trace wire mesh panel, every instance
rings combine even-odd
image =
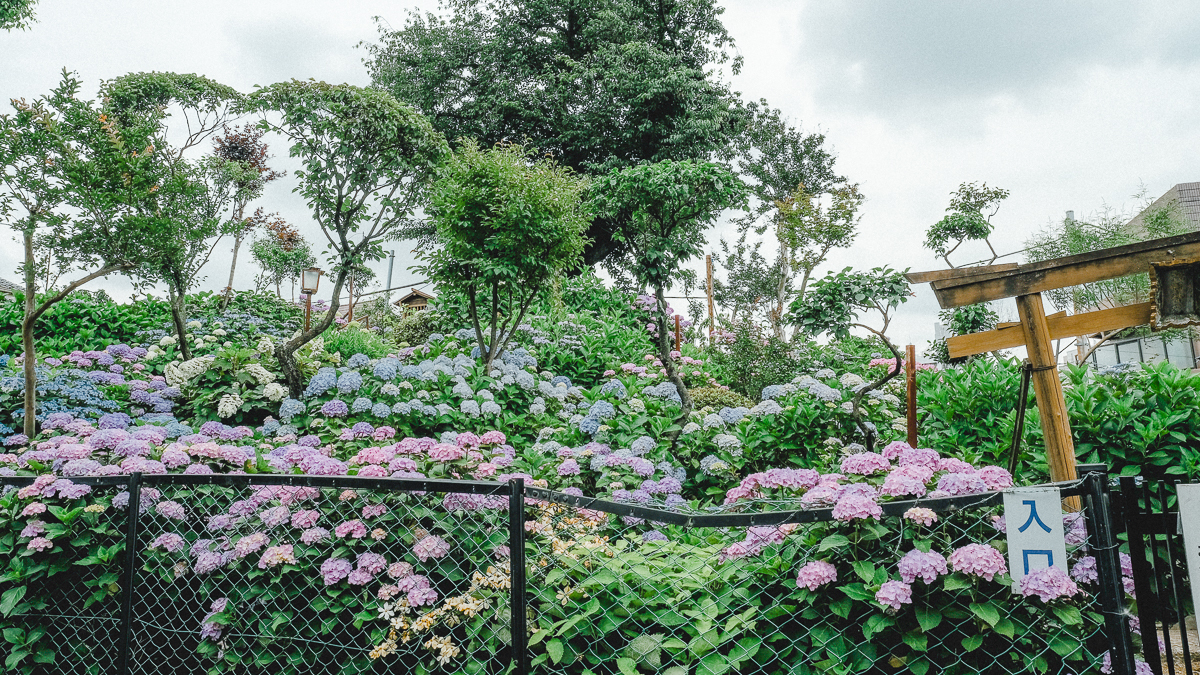
[[[0,656],[3,672],[91,675],[114,672],[117,660],[126,514],[120,507],[125,494],[122,478],[93,479],[77,482],[51,476],[40,479],[11,479],[0,488],[0,558],[5,562],[0,570],[0,622],[5,650]]]
[[[488,492],[483,494],[404,489],[404,481],[236,476],[149,476],[141,491],[142,513],[137,582],[132,614],[131,673],[347,673],[386,672],[397,668],[413,672],[457,672],[466,660],[480,673],[503,672],[510,657],[507,503],[506,485],[461,488]]]
[[[1049,600],[1015,593],[1005,569],[1003,527],[998,506],[924,513],[838,522],[827,511],[772,515],[777,523],[747,527],[711,527],[737,518],[671,514],[611,515],[602,502],[580,508],[551,500],[532,504],[527,511],[531,672],[553,674],[665,673],[669,675],[740,673],[1080,673],[1096,668],[1106,647],[1098,607],[1086,589],[1062,598],[1040,587]],[[1071,514],[1067,530],[1078,560],[1085,557],[1083,514]]]

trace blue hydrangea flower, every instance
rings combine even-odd
[[[616,415],[615,407],[609,401],[598,401],[589,408],[589,415],[601,420],[613,419]]]
[[[468,328],[461,328],[455,332],[455,339],[462,341],[466,341],[472,339],[475,335],[473,330]]]
[[[422,375],[422,371],[420,367],[416,365],[405,365],[400,370],[400,377],[409,380],[418,378]]]
[[[387,357],[377,362],[372,371],[374,376],[381,380],[388,381],[395,378],[400,368],[400,363],[396,358]]]
[[[723,407],[718,414],[726,423],[731,425],[736,424],[742,420],[749,411],[747,408],[741,407],[735,408]]]
[[[537,381],[534,375],[527,371],[520,371],[515,375],[515,379],[518,386],[525,391],[529,391],[537,387]]]
[[[338,378],[337,385],[338,392],[342,395],[358,391],[362,387],[364,382],[361,374],[355,371],[346,371]]]
[[[295,416],[304,414],[306,411],[306,407],[304,403],[296,399],[286,398],[280,403],[279,414],[280,419],[284,422],[290,422]]]
[[[405,415],[409,414],[412,410],[411,406],[407,403],[403,402],[398,402],[391,407],[391,412],[396,415]]]
[[[571,380],[566,376],[559,375],[553,378],[550,382],[551,386],[558,386],[560,383],[563,384],[569,388],[571,387]]]
[[[355,414],[361,413],[373,409],[373,403],[370,399],[363,397],[358,397],[353,402],[351,406],[351,412]]]
[[[593,435],[597,433],[601,424],[599,418],[588,416],[579,421],[579,429],[584,433],[591,435]]]
[[[339,399],[334,399],[325,403],[321,408],[321,414],[331,417],[345,417],[349,412],[349,406],[343,401]]]
[[[391,412],[391,408],[387,403],[381,402],[376,404],[370,409],[373,416],[381,418],[386,418]]]
[[[356,353],[349,358],[346,364],[347,367],[352,368],[358,368],[367,365],[370,359],[366,354],[360,353]]]
[[[191,427],[176,421],[172,421],[166,425],[167,437],[172,439],[181,437],[182,436],[190,435],[194,432]]]
[[[320,368],[311,379],[304,393],[305,397],[313,397],[320,396],[337,386],[338,380],[336,370],[330,367]]]
[[[439,342],[445,339],[445,335],[440,333],[432,333],[427,340],[428,343]]]
[[[776,399],[786,394],[786,388],[782,385],[769,385],[762,390],[761,397],[762,400]]]
[[[478,417],[481,413],[479,403],[473,400],[465,400],[460,403],[460,411],[464,414],[470,417]]]
[[[277,419],[267,418],[260,429],[260,433],[265,436],[268,436],[275,433],[280,428],[281,424]]]
[[[627,390],[623,383],[619,380],[614,379],[608,381],[602,386],[600,391],[601,395],[611,395],[620,400],[627,398]]]
[[[646,436],[642,436],[632,442],[629,449],[633,455],[640,456],[654,449],[656,444],[653,438]]]

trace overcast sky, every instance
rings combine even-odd
[[[1200,180],[1200,40],[1200,17],[1190,2],[1107,2],[1009,1],[1005,3],[729,0],[724,19],[746,63],[733,85],[748,99],[765,98],[808,130],[822,129],[838,157],[837,168],[866,194],[860,234],[854,248],[832,254],[827,268],[889,266],[921,270],[945,267],[921,246],[924,230],[942,217],[949,194],[963,181],[983,181],[1012,191],[996,217],[993,240],[1000,253],[1020,250],[1026,238],[1071,208],[1080,218],[1105,206],[1134,209],[1141,185],[1155,198],[1176,183]],[[205,2],[41,0],[37,23],[26,32],[0,33],[0,98],[33,97],[49,92],[64,67],[78,72],[90,96],[102,81],[132,71],[198,72],[243,91],[293,77],[368,85],[359,42],[375,40],[374,15],[399,28],[409,7],[434,7],[432,2],[209,1]],[[922,345],[931,338],[938,305],[924,286],[903,309],[891,332],[897,342]],[[291,194],[290,177],[270,185],[261,205],[280,212],[315,242],[320,238],[304,204]],[[20,249],[6,236],[0,245],[0,275],[14,281]],[[226,255],[207,267],[207,288],[221,288],[228,273]],[[399,243],[393,284],[416,278],[406,270],[413,258]],[[962,250],[955,262],[983,258],[986,246]],[[255,270],[241,265],[235,286],[250,287]],[[97,285],[123,296],[128,286],[115,278]],[[273,147],[279,166],[293,168],[281,143]],[[1015,313],[1007,300],[997,307],[1009,317]]]

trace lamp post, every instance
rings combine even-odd
[[[310,323],[312,299],[312,295],[317,292],[320,278],[323,273],[322,270],[315,267],[311,267],[302,271],[301,276],[301,289],[306,297],[305,322],[305,333],[310,329]]]

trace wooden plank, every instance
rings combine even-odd
[[[1121,277],[1149,271],[1151,262],[1168,262],[1200,257],[1200,231],[1182,235],[1018,266],[1017,269],[931,282],[941,307],[946,309]]]
[[[1051,481],[1069,481],[1077,478],[1073,440],[1063,392],[1059,376],[1053,344],[1040,293],[1017,296],[1017,304],[1029,360],[1032,367],[1031,379],[1036,395],[1039,417],[1043,432],[1047,460]],[[1064,500],[1068,510],[1079,510],[1079,498]]]
[[[999,265],[965,267],[923,272],[917,272],[905,273],[905,277],[910,283],[915,284],[974,276],[984,274],[1011,271],[1019,267],[1018,263],[1004,263]]]
[[[1060,313],[1047,317],[1048,328],[1052,340],[1091,334],[1148,324],[1151,316],[1152,302],[1131,305],[1070,316]],[[996,330],[948,338],[947,344],[951,358],[959,358],[987,352],[1017,347],[1025,344],[1020,322],[1008,322]]]
[[[1013,327],[1019,327],[1021,322],[999,322],[996,327],[998,329]],[[1052,321],[1066,316],[1066,311],[1061,311],[1054,314],[1046,316],[1048,321]]]

